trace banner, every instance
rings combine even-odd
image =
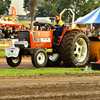
[[[12,16],[16,16],[16,8],[13,6],[11,6],[11,8]]]

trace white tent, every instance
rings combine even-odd
[[[92,23],[96,24],[100,24],[100,7],[95,10],[84,16],[79,18],[75,21],[75,23],[80,24],[92,24]]]

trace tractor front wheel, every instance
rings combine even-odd
[[[47,54],[44,49],[36,49],[33,53],[31,58],[32,62],[33,65],[38,68],[42,68],[46,66],[47,62],[48,59]]]
[[[18,57],[14,58],[16,57],[6,57],[7,62],[9,66],[14,67],[16,67],[20,65],[22,58],[22,57],[19,53]]]

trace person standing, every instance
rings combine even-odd
[[[91,37],[95,34],[91,34],[90,28],[89,30],[88,28],[86,32],[88,37]]]
[[[91,31],[92,37],[97,37],[98,35],[96,29],[95,31],[95,26],[92,26],[92,33]]]
[[[4,25],[3,32],[5,36],[6,39],[7,35],[6,37],[7,32],[7,27],[8,26]]]
[[[97,31],[99,40],[100,40],[100,26]]]
[[[9,25],[5,31],[5,38],[11,38],[11,31]]]
[[[12,33],[13,37],[14,35],[14,39],[17,39],[18,37],[18,32],[16,28],[15,28],[13,32]]]
[[[0,27],[0,38],[3,38],[4,34],[2,32],[2,27]]]

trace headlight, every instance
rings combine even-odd
[[[27,48],[28,46],[28,42],[26,41],[15,41],[14,45],[16,46],[14,47],[22,47]]]

